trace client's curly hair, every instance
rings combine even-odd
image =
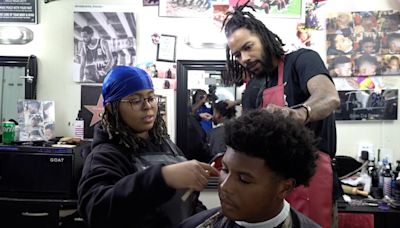
[[[303,185],[308,185],[310,179],[315,173],[317,154],[316,145],[317,141],[315,140],[313,132],[308,129],[303,125],[291,118],[283,116],[281,112],[270,113],[264,110],[252,110],[235,119],[225,122],[225,138],[226,144],[237,152],[242,153],[246,155],[263,159],[267,167],[277,174],[285,178],[293,178],[296,182],[296,186]]]

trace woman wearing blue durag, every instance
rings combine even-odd
[[[89,227],[147,227],[174,227],[187,217],[206,208],[198,200],[198,194],[192,194],[185,202],[180,198],[188,188],[199,191],[206,185],[210,174],[218,174],[217,170],[209,165],[193,160],[187,162],[182,153],[170,139],[167,133],[165,124],[158,110],[158,100],[154,93],[152,81],[145,71],[138,68],[126,66],[116,66],[107,75],[103,83],[102,91],[104,110],[101,122],[96,126],[90,152],[86,159],[78,189],[79,212]]]

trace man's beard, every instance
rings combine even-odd
[[[251,72],[255,78],[259,78],[260,79],[264,78],[272,72],[273,72],[274,68],[272,61],[270,58],[264,58],[263,57],[264,61],[259,61],[259,62],[261,65],[262,69],[259,73]]]

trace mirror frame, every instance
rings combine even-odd
[[[30,63],[29,61],[32,56],[28,57],[22,56],[0,56],[0,66],[25,67],[24,68],[25,76],[28,74],[28,68]],[[35,75],[31,75],[34,79],[30,82],[27,77],[25,80],[25,99],[36,99],[36,93],[37,75],[33,74]]]
[[[187,100],[188,94],[187,87],[189,78],[188,77],[188,71],[193,70],[198,70],[221,71],[226,70],[225,60],[177,60],[177,91],[176,95],[177,99],[176,114],[176,144],[182,151],[186,150],[188,144],[186,136],[187,136],[187,108],[188,107]]]

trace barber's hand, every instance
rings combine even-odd
[[[200,113],[199,115],[201,119],[206,120],[211,120],[213,116],[209,113],[204,112],[206,113]]]
[[[195,160],[190,160],[192,161],[187,161],[175,164],[162,167],[162,174],[167,185],[173,188],[178,189],[188,188],[193,189],[197,191],[201,191],[208,183],[208,179],[211,174],[219,175],[219,171],[215,168],[208,164],[200,162]]]
[[[292,109],[288,107],[284,107],[278,106],[274,104],[268,104],[267,107],[264,108],[265,110],[271,113],[277,112],[281,112],[284,116],[289,117],[290,117],[301,123],[305,123],[307,116],[307,111],[303,108]]]

